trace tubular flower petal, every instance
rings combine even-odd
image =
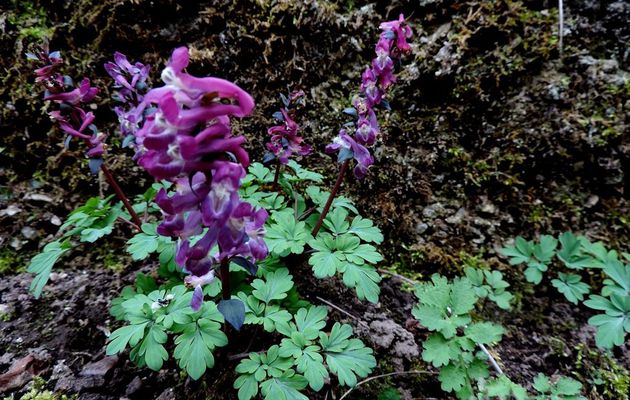
[[[40,67],[35,69],[36,81],[45,88],[44,99],[58,105],[58,109],[48,113],[52,120],[57,121],[61,129],[70,137],[75,137],[84,141],[88,148],[85,154],[90,159],[100,159],[105,151],[104,140],[107,136],[99,132],[93,123],[95,119],[94,113],[84,111],[83,104],[93,101],[98,92],[97,87],[92,87],[88,78],[84,78],[78,87],[74,87],[71,77],[61,75],[58,71],[63,62],[59,51],[49,52],[47,42],[36,49],[35,53],[27,53],[27,58],[39,63]],[[97,168],[91,172],[96,173]],[[89,165],[100,165],[97,163]]]
[[[188,48],[176,48],[161,75],[165,85],[148,91],[132,109],[120,113],[121,124],[125,122],[124,132],[134,136],[137,162],[158,180],[166,179],[174,184],[174,192],[159,191],[155,199],[163,214],[163,220],[157,230],[163,236],[176,237],[178,241],[175,258],[177,264],[187,273],[186,283],[194,289],[191,307],[198,310],[203,302],[203,286],[214,280],[214,268],[235,256],[245,257],[256,261],[267,256],[267,248],[263,239],[267,213],[263,210],[256,210],[249,204],[241,201],[238,192],[250,159],[243,147],[245,137],[233,135],[230,126],[230,117],[244,117],[253,110],[254,102],[249,94],[234,84],[223,79],[208,77],[202,78],[194,77],[183,72],[189,62]],[[119,79],[119,71],[125,71],[127,77],[137,70],[144,71],[138,64],[134,67],[120,54],[108,67],[117,85],[128,90],[134,87],[134,79]],[[137,82],[142,82],[145,76],[138,72]],[[196,243],[193,237],[204,234]],[[219,253],[210,254],[216,247]]]
[[[280,114],[273,115],[283,123],[269,128],[267,132],[270,137],[270,142],[265,145],[270,152],[266,159],[268,160],[277,159],[280,163],[284,165],[288,164],[290,158],[295,155],[303,156],[310,155],[311,147],[303,143],[303,139],[299,134],[300,127],[293,119],[292,114],[294,110],[290,110],[289,107],[295,106],[303,100],[304,95],[304,91],[295,91],[290,93],[286,101],[285,107],[280,109]]]
[[[360,179],[366,175],[368,168],[374,163],[367,146],[373,146],[381,132],[375,110],[376,106],[390,107],[385,99],[387,91],[396,80],[394,73],[394,67],[401,54],[409,52],[411,48],[406,40],[412,37],[412,31],[401,13],[398,20],[385,22],[380,25],[381,33],[375,49],[376,56],[372,61],[369,67],[364,70],[360,89],[360,94],[354,97],[352,102],[353,108],[349,109],[357,119],[349,124],[354,126],[354,137],[350,136],[345,129],[340,130],[339,135],[326,148],[327,153],[338,152],[338,162],[344,162],[352,157],[357,162],[354,171],[355,176]]]

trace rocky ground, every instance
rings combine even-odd
[[[257,101],[256,113],[236,126],[247,136],[254,157],[261,155],[266,130],[278,105],[278,93],[298,87],[308,94],[304,134],[317,150],[305,163],[333,179],[335,166],[322,151],[342,122],[340,114],[371,55],[379,21],[409,14],[415,31],[413,58],[407,61],[391,101],[393,111],[383,118],[384,136],[375,151],[376,164],[365,181],[348,180],[345,190],[385,232],[386,242],[380,248],[387,256],[381,267],[420,281],[435,272],[456,277],[466,265],[487,265],[504,273],[518,301],[512,311],[485,310],[487,317],[505,325],[509,333],[493,352],[510,377],[527,386],[538,372],[569,375],[583,382],[589,399],[628,399],[630,356],[627,345],[608,355],[595,347],[587,309],[570,304],[545,282],[533,292],[518,267],[512,267],[496,252],[509,238],[573,230],[621,251],[630,251],[630,205],[627,192],[630,181],[630,72],[630,1],[566,1],[562,52],[559,45],[556,1],[395,1],[386,3],[308,1],[178,2],[171,0],[11,0],[0,5],[0,256],[0,396],[49,391],[54,399],[75,395],[82,399],[128,399],[233,398],[231,347],[216,355],[225,361],[198,383],[181,376],[172,362],[160,373],[135,368],[125,357],[104,357],[105,336],[116,326],[106,312],[110,301],[138,270],[151,270],[151,265],[137,265],[117,251],[127,238],[124,226],[111,244],[87,249],[58,269],[40,301],[28,294],[30,275],[23,273],[30,257],[53,237],[66,214],[87,198],[110,190],[74,158],[81,153],[63,150],[61,135],[47,119],[23,54],[28,45],[50,36],[51,47],[63,51],[70,75],[88,75],[102,89],[97,115],[100,129],[114,133],[115,124],[102,64],[117,50],[156,66],[155,73],[174,47],[185,44],[194,49],[191,73],[220,75],[248,89]],[[352,300],[333,283],[303,293],[314,302],[315,295],[344,306],[357,320],[333,311],[335,318],[351,323],[378,353],[379,371],[432,370],[417,356],[427,332],[414,325],[409,313],[415,299],[397,277],[384,279],[380,305],[370,307]],[[375,398],[386,387],[397,387],[406,398],[446,398],[433,375],[380,379],[362,387],[354,398]],[[114,146],[107,161],[130,193],[142,193],[150,182],[125,152]]]

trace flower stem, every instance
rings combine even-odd
[[[220,269],[220,275],[222,286],[222,298],[225,300],[229,300],[231,296],[229,278],[229,258],[225,258],[221,260]]]
[[[315,237],[319,231],[325,218],[329,211],[333,201],[337,194],[341,186],[344,177],[347,170],[348,166],[350,160],[345,160],[342,165],[338,175],[337,180],[329,196],[322,212],[312,232],[312,236]]]
[[[281,166],[282,164],[278,161],[277,160],[276,165],[275,174],[272,188],[274,191],[278,191],[278,183],[280,174]]]
[[[115,192],[117,196],[122,202],[129,213],[137,230],[141,232],[141,227],[142,223],[136,212],[132,208],[131,204],[114,177],[108,167],[103,163],[101,165],[101,169],[106,179]]]

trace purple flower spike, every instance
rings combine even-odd
[[[349,124],[354,126],[354,137],[350,136],[345,129],[341,130],[333,142],[326,147],[328,153],[339,151],[338,162],[344,162],[352,157],[357,162],[354,171],[355,176],[360,179],[366,175],[368,167],[373,164],[373,159],[366,146],[373,146],[380,134],[380,129],[375,110],[377,106],[390,107],[385,98],[388,90],[396,81],[394,70],[395,60],[398,60],[403,53],[408,53],[411,49],[407,41],[412,35],[412,31],[401,14],[398,20],[385,22],[380,25],[382,31],[376,46],[376,56],[372,61],[370,66],[363,72],[359,95],[354,97],[352,103],[354,109],[349,109],[356,119]]]
[[[289,108],[303,103],[304,91],[292,91],[287,98],[282,97],[286,102],[285,107],[281,109],[279,113],[273,115],[283,123],[280,125],[274,126],[268,129],[268,133],[271,137],[270,142],[265,145],[270,153],[264,158],[267,160],[277,159],[280,163],[284,165],[288,164],[290,158],[295,155],[302,156],[308,155],[311,151],[311,147],[303,143],[303,139],[299,134],[300,127],[293,119],[294,109]]]
[[[182,72],[189,64],[188,48],[180,47],[174,51],[161,76],[165,84],[140,96],[138,85],[146,80],[148,69],[139,64],[131,65],[125,57],[118,53],[114,62],[105,65],[121,93],[120,97],[131,105],[130,109],[117,111],[123,133],[134,136],[137,162],[158,180],[165,179],[175,184],[175,192],[169,195],[164,189],[158,192],[155,199],[163,214],[163,220],[157,229],[160,235],[179,238],[174,261],[189,275],[184,279],[187,285],[195,288],[190,306],[197,311],[203,304],[203,286],[214,280],[215,268],[235,256],[254,261],[267,257],[267,248],[263,239],[267,213],[263,210],[255,211],[250,204],[241,201],[238,191],[250,158],[243,147],[245,137],[233,135],[230,126],[230,116],[243,117],[252,112],[255,103],[250,95],[234,84],[222,79],[210,77],[197,78]],[[202,238],[192,244],[193,237],[204,233]],[[209,253],[218,246],[218,254]]]
[[[57,121],[62,131],[67,134],[68,138],[75,137],[84,141],[88,147],[85,155],[91,159],[90,165],[93,174],[97,172],[102,160],[100,160],[106,149],[104,142],[106,135],[99,133],[93,123],[95,119],[93,112],[86,112],[83,107],[94,99],[98,92],[97,87],[92,87],[88,78],[84,78],[78,87],[74,88],[71,77],[63,76],[57,71],[63,62],[60,53],[56,51],[49,54],[48,43],[44,43],[33,53],[27,53],[27,58],[38,62],[41,66],[35,70],[36,82],[41,84],[45,88],[44,99],[58,105],[58,109],[48,113],[52,120]]]

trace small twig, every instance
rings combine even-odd
[[[418,282],[404,276],[391,271],[385,270],[387,269],[378,268],[377,271],[381,273],[387,274],[398,278],[409,284],[414,285],[418,283]]]
[[[135,230],[137,227],[138,226],[131,221],[121,216],[118,216],[118,219],[133,227]]]
[[[305,219],[309,216],[315,211],[316,211],[316,207],[311,207],[308,209],[297,218],[298,221]]]
[[[348,396],[353,390],[362,385],[373,380],[386,377],[397,375],[417,375],[421,374],[434,375],[437,373],[436,372],[420,370],[412,370],[414,371],[409,371],[395,372],[373,376],[359,382],[353,387],[342,395],[338,400],[342,400]]]
[[[368,328],[369,328],[369,325],[355,316],[346,311],[332,303],[316,295],[316,299],[331,307],[347,316],[356,320],[360,324]]]
[[[264,349],[263,351],[253,352],[246,352],[228,356],[228,360],[232,361],[236,360],[240,360],[248,357],[250,354],[255,353],[260,354],[265,352]]]
[[[501,368],[495,359],[488,350],[482,343],[477,343],[480,348],[488,357],[491,364],[499,376],[504,374]]]

